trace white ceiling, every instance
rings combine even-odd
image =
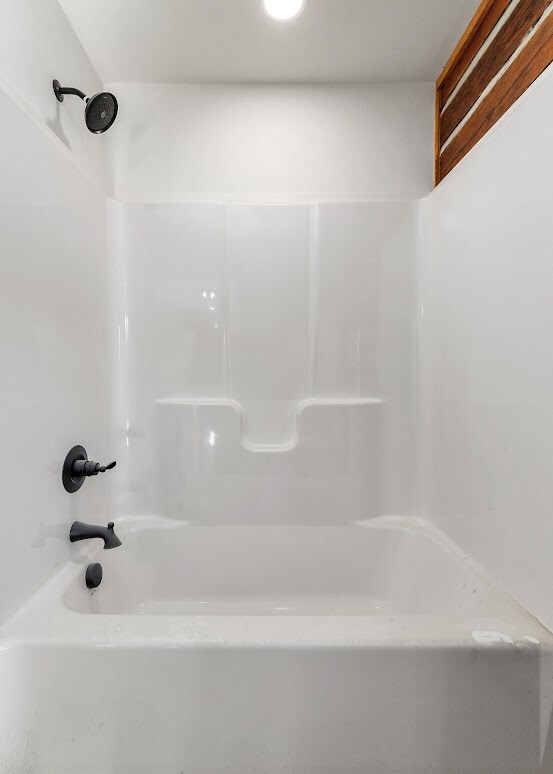
[[[309,0],[303,14],[290,23],[275,22],[264,13],[261,0],[59,0],[103,82],[308,81],[427,81],[435,79],[479,4],[479,0]]]

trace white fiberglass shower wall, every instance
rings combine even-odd
[[[123,514],[157,514],[187,521],[210,523],[331,523],[386,514],[416,513],[416,276],[419,203],[416,199],[430,184],[432,88],[427,84],[358,86],[136,85],[110,84],[121,100],[121,122],[108,139],[117,201],[110,205],[110,231],[118,294],[118,431],[121,486],[119,508]],[[140,107],[146,101],[152,107],[146,118]]]
[[[123,513],[157,513],[174,518],[211,523],[335,523],[389,513],[410,514],[414,500],[414,340],[417,204],[408,202],[277,205],[235,205],[188,203],[113,203],[113,218],[121,292],[120,365],[127,396],[120,401],[121,460],[124,464]]]

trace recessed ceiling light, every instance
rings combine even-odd
[[[263,0],[265,9],[270,16],[281,21],[286,21],[295,17],[304,9],[307,0]]]

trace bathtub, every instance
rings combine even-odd
[[[551,772],[553,757],[548,734],[553,682],[553,637],[435,528],[415,519],[383,518],[337,526],[199,526],[151,517],[120,520],[116,527],[124,546],[103,552],[99,541],[71,545],[69,563],[2,629],[0,667],[4,698],[0,711],[0,771],[43,774],[131,774],[321,772],[363,772],[367,774],[474,774]],[[101,561],[105,576],[99,589],[88,591],[83,580],[88,562]]]

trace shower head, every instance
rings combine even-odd
[[[104,92],[93,96],[86,101],[85,116],[86,125],[90,131],[96,134],[102,133],[109,129],[115,120],[118,110],[118,104],[116,98],[112,93]]]
[[[71,87],[62,87],[58,81],[54,79],[53,84],[53,89],[58,101],[63,102],[65,94],[76,95],[86,102],[85,113],[85,120],[87,127],[92,133],[99,134],[107,131],[115,121],[118,110],[118,105],[116,97],[112,94],[107,92],[103,92],[87,97],[81,90]]]

